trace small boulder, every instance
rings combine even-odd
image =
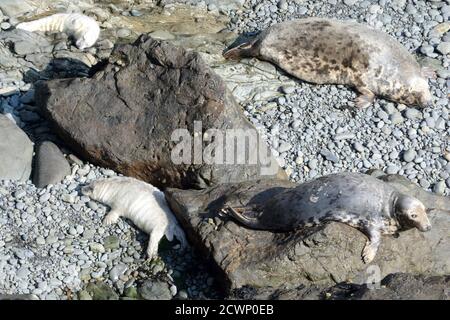
[[[61,182],[65,177],[71,173],[71,169],[69,164],[60,150],[52,141],[45,141],[38,146],[37,149],[33,177],[33,183],[39,188],[43,188],[50,184],[55,184]]]
[[[33,144],[26,134],[15,124],[5,116],[0,114],[0,179],[8,179],[24,181],[29,179],[31,172],[33,149]]]
[[[170,300],[172,297],[168,284],[164,282],[156,280],[147,280],[141,284],[138,291],[141,297],[146,300]]]

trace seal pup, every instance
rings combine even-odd
[[[276,24],[263,31],[251,40],[225,51],[223,55],[227,59],[240,59],[246,57],[254,57],[271,62],[290,74],[304,81],[320,84],[340,84],[354,87],[360,94],[355,101],[357,107],[362,108],[368,107],[373,101],[376,95],[397,102],[425,107],[433,105],[427,79],[435,76],[430,68],[421,68],[412,55],[399,43],[387,34],[354,22],[319,18],[308,18],[298,20],[288,21]]]
[[[83,187],[81,191],[83,195],[87,196],[94,200],[101,202],[109,206],[111,209],[104,219],[104,224],[109,225],[116,223],[121,216],[129,219],[140,229],[149,234],[149,241],[147,251],[148,259],[151,259],[157,255],[159,241],[165,235],[168,240],[172,241],[174,236],[179,240],[183,248],[187,246],[187,241],[184,232],[178,223],[167,203],[163,192],[151,185],[142,181],[128,177],[115,177],[111,178],[97,180],[88,185]]]
[[[428,219],[425,206],[417,199],[401,193],[383,181],[365,174],[355,173],[341,173],[324,176],[299,185],[278,194],[258,208],[247,207],[235,208],[228,207],[223,210],[245,226],[256,229],[279,231],[290,231],[303,227],[310,227],[332,221],[344,223],[359,230],[369,238],[362,252],[363,262],[368,263],[373,260],[377,252],[381,239],[381,235],[392,235],[404,230],[416,228],[423,232],[431,230],[431,225]]]
[[[100,29],[97,22],[92,18],[82,14],[74,13],[69,14],[60,13],[29,22],[19,23],[16,28],[32,32],[36,31],[49,32],[63,32],[72,37],[75,41],[75,45],[81,50],[93,46],[99,37]]]

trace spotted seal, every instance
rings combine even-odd
[[[430,230],[431,225],[428,219],[425,206],[416,198],[400,193],[385,182],[371,176],[362,173],[347,173],[332,174],[301,184],[294,188],[283,191],[259,207],[245,207],[235,208],[227,207],[223,210],[245,226],[256,229],[279,231],[290,231],[303,227],[309,227],[333,221],[344,223],[359,230],[366,235],[368,239],[362,253],[363,262],[368,263],[375,257],[380,243],[382,234],[392,235],[407,229],[416,228],[423,232]]]
[[[428,85],[428,77],[434,77],[433,71],[428,68],[421,68],[409,51],[387,34],[354,22],[317,18],[307,18],[298,20],[288,21],[273,25],[259,34],[251,40],[224,52],[224,57],[228,59],[239,59],[245,57],[254,57],[271,62],[295,77],[312,83],[323,84],[341,84],[353,87],[361,94],[355,100],[356,106],[361,108],[369,106],[377,95],[393,101],[409,105],[426,106],[433,106],[432,98]]]

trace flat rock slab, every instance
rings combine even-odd
[[[26,134],[15,124],[5,116],[0,114],[0,180],[7,179],[26,181],[30,177],[31,171],[33,151],[33,144]]]
[[[200,141],[200,153],[194,153],[194,134],[200,137],[209,129],[217,129],[225,136],[232,129],[250,130],[265,147],[256,130],[246,118],[223,80],[205,64],[198,53],[190,52],[163,41],[155,40],[144,34],[135,43],[116,47],[111,56],[109,63],[90,78],[60,79],[37,84],[35,96],[37,104],[67,144],[81,156],[96,164],[148,182],[158,187],[201,188],[225,182],[235,182],[257,179],[286,178],[285,174],[271,155],[266,159],[258,158],[256,162],[250,162],[249,155],[258,154],[260,145],[252,142],[245,144],[246,163],[225,164],[220,161],[209,162],[202,159],[202,153],[212,142]],[[173,138],[172,134],[181,129],[192,138],[189,148],[190,159],[177,165],[171,154],[181,141],[188,142],[189,137]],[[269,162],[272,166],[268,172],[264,170]],[[235,148],[235,154],[244,153]],[[195,126],[195,121],[201,122],[200,126]],[[244,136],[238,133],[238,139]],[[218,141],[225,141],[214,137]]]
[[[252,287],[295,288],[301,284],[322,286],[348,281],[354,283],[365,283],[370,275],[378,271],[381,278],[391,273],[404,272],[413,274],[450,275],[450,240],[448,231],[450,227],[450,214],[441,207],[433,209],[429,215],[433,228],[430,232],[422,233],[414,229],[402,232],[398,238],[384,236],[375,260],[368,266],[361,261],[361,254],[366,238],[361,232],[344,224],[338,223],[331,223],[315,228],[308,228],[288,233],[275,233],[264,231],[252,230],[239,225],[229,218],[220,215],[219,211],[224,205],[236,206],[263,203],[286,188],[296,186],[289,182],[272,180],[226,184],[203,190],[186,190],[170,189],[166,190],[166,197],[172,209],[183,226],[191,242],[202,251],[203,255],[211,260],[219,273],[218,280],[223,279],[223,287],[227,290],[248,286]]]
[[[6,15],[10,17],[16,17],[24,14],[25,13],[32,11],[34,8],[25,0],[1,0],[0,3],[0,8],[2,12]]]

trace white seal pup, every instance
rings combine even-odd
[[[434,73],[430,69],[421,67],[407,49],[392,37],[385,33],[354,22],[320,18],[307,18],[275,24],[263,31],[253,39],[223,53],[226,59],[239,59],[245,57],[254,57],[271,62],[293,76],[308,82],[320,84],[340,84],[354,87],[360,94],[356,100],[356,107],[368,107],[377,95],[396,102],[424,107],[433,106],[432,97],[428,84],[428,77],[434,77]]]
[[[74,13],[67,14],[65,13],[60,13],[32,21],[19,23],[16,28],[32,32],[37,31],[48,32],[62,32],[72,37],[75,41],[75,45],[81,50],[93,46],[99,37],[100,31],[98,23],[92,18],[82,14]]]
[[[359,230],[367,236],[368,240],[362,252],[363,262],[368,263],[374,259],[380,243],[382,234],[391,235],[407,229],[416,228],[422,232],[429,231],[431,227],[425,207],[418,199],[401,193],[385,182],[365,174],[345,172],[345,173],[327,175],[286,190],[276,195],[258,208],[246,207],[235,208],[227,207],[225,210],[238,221],[248,227],[256,229],[280,231],[290,231],[303,227],[309,227],[332,221],[344,223]]]
[[[114,177],[112,178],[102,179],[95,181],[88,185],[83,187],[81,191],[83,195],[87,196],[94,200],[101,202],[109,206],[111,209],[104,219],[104,224],[109,225],[116,223],[121,216],[129,219],[139,228],[150,235],[147,251],[148,259],[154,258],[157,254],[159,241],[165,235],[168,240],[172,241],[174,236],[179,240],[183,249],[187,244],[185,234],[169,207],[166,201],[164,193],[157,188],[145,182],[129,177]]]

